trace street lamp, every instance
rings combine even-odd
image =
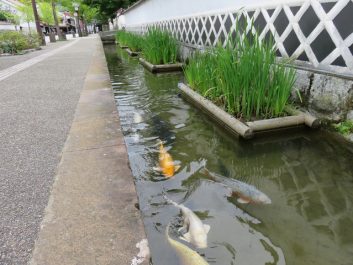
[[[77,27],[79,37],[82,37],[82,33],[79,21],[79,8],[80,4],[76,2],[75,3],[74,1],[73,6],[75,10],[74,17],[75,15],[76,25],[76,29]]]

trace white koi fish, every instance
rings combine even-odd
[[[169,223],[166,229],[166,236],[169,243],[177,253],[179,258],[182,263],[182,265],[209,265],[197,252],[193,250],[181,243],[169,237],[169,228],[170,224]]]
[[[271,199],[265,194],[252,185],[243,182],[238,180],[224,177],[215,173],[211,172],[205,168],[204,168],[199,171],[206,175],[210,176],[212,180],[213,180],[220,183],[225,186],[231,189],[234,194],[238,197],[237,202],[245,204],[249,203],[266,204],[271,204]]]
[[[164,198],[170,203],[181,210],[183,217],[183,227],[187,232],[181,237],[180,238],[194,245],[195,247],[200,248],[207,248],[207,235],[210,229],[210,225],[204,224],[202,222],[196,214],[188,208],[181,204],[178,204],[170,199],[164,195]]]

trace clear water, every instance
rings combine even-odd
[[[175,228],[181,223],[180,213],[175,207],[166,203],[162,196],[163,190],[172,199],[187,206],[199,215],[205,223],[212,227],[208,236],[208,248],[197,251],[211,264],[228,265],[233,264],[242,265],[281,264],[298,265],[344,265],[353,264],[353,146],[320,131],[300,130],[295,132],[247,141],[241,141],[227,134],[198,110],[178,96],[177,82],[183,80],[182,73],[172,74],[154,75],[144,70],[137,60],[129,57],[125,52],[113,46],[106,46],[105,51],[130,161],[139,197],[141,210],[152,254],[153,265],[179,265],[176,255],[167,243],[165,236],[166,226],[170,221]],[[208,180],[199,171],[204,160],[210,171],[254,185],[272,199],[272,205],[239,204],[226,188]],[[173,178],[165,179],[160,173],[153,170],[158,162],[158,150],[157,139],[165,140],[165,145],[172,157],[181,164],[181,168]],[[170,235],[176,240],[176,229],[172,229]]]

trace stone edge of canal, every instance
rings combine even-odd
[[[83,86],[70,131],[66,141],[49,200],[30,264],[34,265],[47,264],[100,264],[129,264],[138,251],[136,244],[146,237],[140,212],[135,206],[138,200],[124,140],[117,111],[102,43],[99,38],[92,38],[97,44]],[[149,264],[146,260],[143,264]]]

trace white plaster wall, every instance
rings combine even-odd
[[[11,0],[13,1],[5,0],[0,0],[0,7],[1,5],[4,10],[12,11],[10,12],[15,13],[21,16],[21,14],[17,9],[16,7],[19,5],[23,5],[18,1]],[[4,25],[6,24],[0,24],[0,30],[14,30],[16,29],[15,25],[10,24]],[[21,21],[20,26],[16,26],[18,31],[21,25],[24,31],[29,31],[28,27],[28,23],[22,20]],[[30,21],[30,25],[31,31],[35,31],[35,23],[31,22]]]
[[[184,16],[193,15],[201,13],[210,13],[223,10],[236,9],[244,7],[258,6],[277,5],[283,3],[290,3],[303,2],[296,0],[147,0],[124,13],[124,25],[126,26],[135,25],[152,22]]]

